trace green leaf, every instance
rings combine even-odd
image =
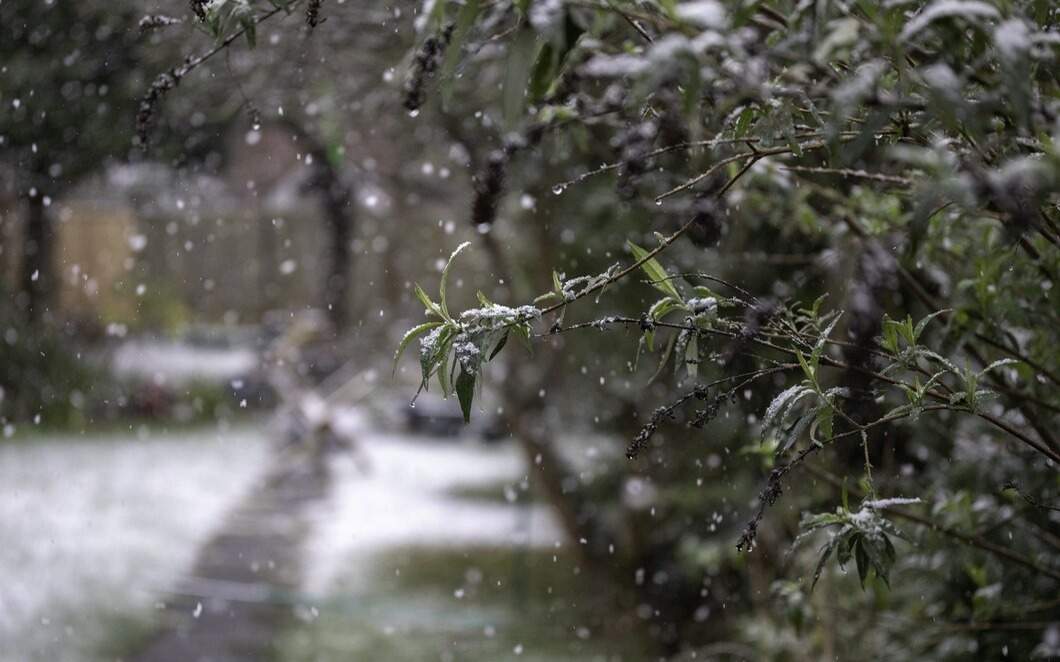
[[[467,372],[461,368],[461,372],[456,381],[455,388],[459,401],[465,423],[469,423],[473,398],[474,397],[475,375]]]
[[[444,324],[444,322],[437,321],[435,322],[427,322],[419,325],[407,331],[401,340],[394,356],[393,363],[393,372],[396,373],[399,358],[407,347],[415,338],[432,329]]]
[[[515,37],[508,45],[508,54],[503,89],[503,104],[505,123],[508,127],[513,127],[523,112],[526,100],[527,85],[539,43],[539,38],[532,28],[527,27],[518,31]]]
[[[801,351],[796,351],[796,357],[806,376],[810,381],[816,383],[815,368],[808,363],[806,358]]]
[[[668,296],[655,302],[648,311],[649,316],[654,322],[662,319],[672,311],[683,307],[682,302],[672,296]]]
[[[991,363],[978,373],[979,378],[980,377],[993,370],[1008,365],[1021,363],[1015,359],[1008,358],[998,360]]]
[[[456,248],[450,256],[442,272],[439,289],[440,305],[443,315],[446,319],[450,319],[447,303],[447,280],[450,269],[457,255],[470,245],[470,242],[463,242]]]
[[[746,135],[755,115],[754,110],[750,107],[745,107],[740,113],[735,124],[734,131],[734,136],[738,138],[742,137]]]
[[[841,536],[841,539],[837,546],[836,553],[837,561],[842,569],[845,567],[847,563],[851,560],[853,552],[853,545],[856,539],[853,535]]]
[[[887,559],[887,552],[885,548],[884,539],[887,537],[881,534],[879,537],[873,537],[863,536],[861,540],[861,546],[870,563],[870,567],[875,573],[877,577],[883,581],[885,585],[889,585],[889,577],[890,564]]]
[[[531,335],[532,331],[529,325],[517,324],[511,329],[522,342],[528,353],[532,356],[533,354],[533,344]]]
[[[452,97],[454,75],[462,54],[464,44],[473,25],[480,11],[480,0],[467,0],[457,17],[452,34],[439,75],[439,83],[442,96],[443,107],[447,108]]]
[[[630,240],[627,243],[634,257],[637,262],[644,261],[641,265],[641,268],[649,278],[655,288],[679,301],[683,302],[683,298],[666,271],[654,257],[644,260],[650,253]]]
[[[854,556],[858,572],[859,578],[862,588],[864,588],[865,579],[867,578],[870,567],[870,559],[864,547],[864,537],[859,535],[854,545]]]
[[[433,314],[444,319],[448,319],[448,317],[438,305],[430,299],[430,298],[418,283],[414,283],[414,291],[416,296],[425,307],[428,314]]]
[[[818,432],[820,432],[823,437],[822,441],[828,441],[834,436],[833,429],[834,415],[835,411],[832,405],[826,402],[819,407],[817,411],[815,424]]]
[[[897,553],[889,537],[885,534],[881,534],[882,548],[882,554],[878,556],[879,562],[876,568],[877,575],[883,580],[884,584],[890,587],[889,578],[890,571],[897,559]]]
[[[420,358],[422,374],[421,388],[426,390],[431,376],[446,359],[454,337],[455,327],[447,325],[442,329],[434,346],[421,348]]]
[[[810,592],[812,593],[820,577],[827,562],[834,550],[837,544],[837,537],[832,537],[825,546],[815,568],[810,588]]]
[[[783,440],[778,446],[775,457],[779,457],[792,448],[802,435],[810,426],[814,419],[813,413],[808,413],[797,418],[795,422],[787,431]]]
[[[883,347],[893,354],[899,354],[899,350],[897,328],[897,324],[892,320],[885,318],[883,324]]]
[[[767,408],[762,420],[762,425],[763,429],[767,429],[775,424],[780,424],[783,419],[782,412],[786,412],[789,404],[795,401],[804,394],[813,392],[800,383],[784,390],[775,397]]]
[[[933,351],[929,350],[923,350],[921,354],[936,361],[953,373],[958,375],[962,374],[959,368],[949,360]]]
[[[951,309],[943,309],[938,311],[937,311],[930,314],[921,319],[916,325],[914,329],[914,337],[917,341],[926,327],[932,320],[940,315],[951,312]]]
[[[531,101],[538,101],[544,97],[556,72],[558,59],[556,51],[551,43],[546,43],[539,52],[531,74],[528,89],[528,93]]]
[[[545,30],[544,38],[551,34],[549,41],[543,45],[537,56],[529,82],[529,97],[532,102],[542,101],[553,89],[563,69],[564,62],[580,36],[584,31],[572,18],[569,11],[565,11],[561,24]]]
[[[907,315],[906,320],[902,323],[898,325],[898,330],[910,346],[914,346],[916,343],[916,338],[913,324],[911,316]]]
[[[252,49],[256,47],[256,23],[252,14],[248,13],[246,14],[241,14],[239,21],[244,31],[244,35],[247,41],[248,47]]]
[[[452,376],[456,366],[455,358],[452,352],[447,349],[442,355],[437,371],[438,381],[444,398],[448,398],[453,391],[452,384]]]
[[[488,360],[492,360],[503,348],[506,344],[510,335],[508,331],[505,331],[498,341],[493,349],[488,356]]]
[[[828,325],[817,340],[811,355],[810,364],[816,369],[827,342],[831,333],[838,322],[841,314],[835,317]]]
[[[431,33],[440,28],[443,23],[445,17],[446,9],[448,3],[443,1],[438,1],[433,3],[427,22],[424,28],[424,32]]]

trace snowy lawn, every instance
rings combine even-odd
[[[363,475],[351,461],[336,462],[334,491],[326,505],[315,511],[316,523],[307,548],[305,602],[297,612],[302,622],[284,635],[278,647],[280,662],[315,662],[376,659],[409,662],[440,659],[491,662],[498,660],[583,661],[639,658],[635,632],[605,634],[587,617],[591,607],[607,606],[601,613],[614,613],[611,597],[580,575],[577,559],[550,508],[527,498],[527,466],[518,446],[510,443],[498,445],[376,434],[363,428],[357,433],[371,470]]]
[[[314,533],[306,549],[307,592],[318,595],[327,592],[339,575],[351,581],[351,570],[359,569],[366,577],[373,572],[366,560],[389,548],[407,546],[451,547],[461,545],[520,545],[547,546],[562,545],[565,538],[550,509],[543,505],[524,506],[501,502],[462,499],[450,494],[455,487],[492,486],[505,481],[511,484],[508,494],[514,501],[527,484],[525,462],[515,444],[488,447],[476,442],[456,443],[435,439],[376,434],[363,431],[357,435],[370,469],[364,475],[352,461],[336,461],[333,494],[315,514]]]
[[[134,340],[122,344],[115,352],[112,358],[111,370],[120,377],[138,377],[158,383],[180,384],[196,381],[203,381],[221,383],[250,374],[259,366],[259,357],[252,349],[245,347],[230,347],[220,348],[196,346],[183,341],[143,340]]]
[[[117,650],[149,630],[156,596],[192,563],[196,550],[229,509],[263,471],[268,452],[260,428],[245,426],[226,431],[210,428],[146,435],[80,436],[16,439],[0,445],[0,660],[68,662],[100,659],[104,649]]]

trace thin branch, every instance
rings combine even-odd
[[[799,364],[781,364],[776,366],[722,378],[706,384],[698,385],[691,391],[683,395],[669,405],[657,408],[653,413],[648,423],[643,426],[629,446],[626,453],[627,459],[633,460],[648,443],[662,421],[672,417],[676,410],[694,398],[705,400],[709,397],[709,389],[725,383],[742,379],[744,380],[730,387],[727,392],[715,395],[713,402],[715,403],[712,416],[716,414],[716,407],[732,393],[763,377],[780,372],[799,368]]]
[[[649,43],[653,43],[654,39],[646,31],[637,20],[615,5],[611,0],[606,0],[611,9],[620,15],[643,39]]]
[[[700,182],[714,174],[719,169],[730,163],[744,159],[750,159],[749,165],[745,169],[757,161],[769,156],[792,153],[793,147],[787,146],[763,150],[756,149],[752,143],[748,143],[751,148],[749,152],[744,152],[725,158],[711,166],[708,170],[692,178],[655,198],[656,203],[683,191],[693,187]],[[827,146],[826,141],[814,141],[797,145],[800,150],[808,150],[817,149]]]
[[[787,171],[815,174],[833,175],[844,177],[865,179],[904,186],[912,186],[914,183],[912,179],[904,177],[871,172],[858,169],[834,168],[810,166],[788,165],[780,165],[780,169]]]
[[[987,413],[949,405],[949,396],[930,389],[924,394],[939,402],[946,403],[945,408],[975,415],[1040,453],[1060,467],[1060,453],[1041,442],[1029,436],[1002,419]],[[843,370],[853,370],[894,386],[914,387],[898,379],[892,378],[864,367],[851,365],[823,354],[820,359],[822,365]],[[716,329],[706,329],[693,325],[654,321],[653,326],[695,332],[701,334],[719,335],[730,338],[738,338],[738,333]],[[617,316],[555,330],[559,332],[592,327],[598,328],[611,324],[641,325],[642,319],[622,317]],[[797,350],[781,346],[759,338],[751,338],[750,342],[793,356],[797,354]]]
[[[915,523],[965,544],[988,552],[998,557],[1023,566],[1038,573],[1060,580],[1060,570],[1041,565],[1032,559],[1012,550],[1008,547],[995,544],[979,536],[966,534],[949,527],[944,526],[920,516],[896,507],[887,507],[881,509],[892,515]],[[840,487],[846,484],[827,470],[808,464],[808,471],[834,485]],[[858,497],[864,496],[856,487],[846,486],[849,493]]]
[[[697,219],[693,218],[683,224],[680,228],[660,242],[658,246],[648,252],[642,257],[613,275],[606,278],[582,290],[572,297],[556,303],[541,310],[539,315],[543,315],[561,310],[572,303],[608,286],[630,275],[667,248],[696,224]],[[735,175],[714,196],[720,198],[741,177],[745,174],[748,168],[746,167]],[[513,325],[521,322],[512,322]]]

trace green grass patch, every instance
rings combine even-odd
[[[650,658],[636,631],[617,631],[611,620],[620,612],[619,597],[590,580],[572,555],[561,550],[487,547],[451,548],[408,547],[391,550],[366,562],[351,563],[350,577],[338,581],[331,597],[318,607],[319,616],[300,627],[293,628],[280,643],[276,662],[319,662],[358,659],[381,659],[400,661],[452,659],[469,662],[505,660],[568,661],[641,660]],[[360,579],[366,567],[371,567],[372,578],[366,584]]]
[[[517,503],[524,504],[540,502],[540,495],[531,481],[528,489],[524,489],[518,481],[496,481],[496,482],[476,484],[463,484],[447,489],[446,494],[455,498],[475,501],[497,503]]]

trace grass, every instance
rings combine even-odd
[[[292,629],[281,642],[276,662],[323,662],[355,659],[492,661],[499,660],[580,661],[641,660],[649,657],[635,631],[618,632],[606,622],[607,615],[617,613],[616,597],[594,587],[570,555],[552,550],[490,547],[442,548],[407,547],[395,549],[375,557],[350,563],[350,576],[337,582],[330,597],[318,609],[320,615],[302,627]],[[360,579],[366,566],[371,567],[371,578],[366,587]]]
[[[529,504],[541,501],[540,496],[532,481],[527,489],[523,489],[518,481],[496,481],[496,482],[477,484],[462,484],[446,490],[446,494],[453,497],[473,501],[496,503],[505,503],[518,502],[522,504]]]
[[[122,418],[87,421],[79,425],[37,424],[23,423],[17,426],[14,434],[9,438],[0,438],[0,447],[5,444],[67,442],[78,439],[88,442],[106,443],[131,436],[138,436],[141,432],[149,438],[177,433],[197,433],[217,430],[222,423],[229,429],[265,424],[268,415],[258,410],[238,410],[227,416],[223,420],[211,417],[200,417],[182,421],[170,418],[161,418],[145,416],[127,416]]]
[[[108,615],[101,620],[100,628],[105,634],[102,640],[95,647],[91,659],[121,662],[128,659],[128,651],[143,650],[158,632],[158,624],[153,615],[137,614],[114,614]]]

